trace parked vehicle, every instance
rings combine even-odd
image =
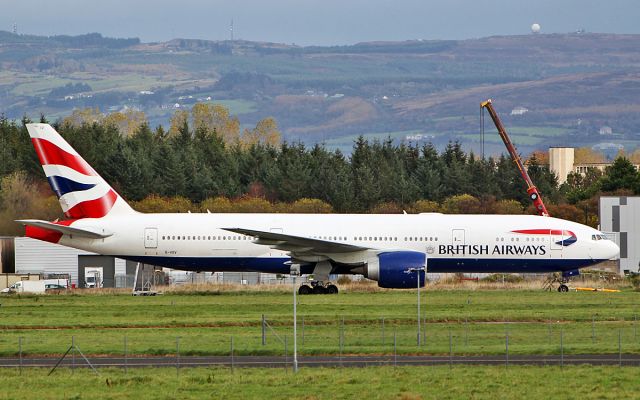
[[[26,281],[19,281],[15,283],[9,287],[2,290],[1,293],[45,293],[46,289],[46,284],[44,280],[30,280]]]
[[[60,286],[61,289],[66,289],[69,287],[69,283],[67,279],[46,279],[44,281],[47,289],[48,288],[52,288],[55,286]]]
[[[85,288],[102,288],[102,268],[86,268],[85,273]]]

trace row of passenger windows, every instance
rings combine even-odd
[[[522,238],[522,241],[529,242],[542,242],[548,239],[546,238],[548,237],[525,237],[527,238]],[[519,242],[521,238],[519,237],[511,237],[510,240],[506,240],[508,241],[515,242]],[[502,237],[498,237],[497,239],[496,237],[496,242],[504,242],[506,238]]]
[[[353,237],[353,241],[374,241],[397,242],[399,237],[391,237],[385,236],[381,237],[375,236],[357,236]],[[345,241],[349,239],[347,237],[337,236],[313,236],[313,239],[326,240],[330,240]],[[404,237],[404,241],[438,241],[437,237]]]
[[[227,236],[183,235],[163,235],[161,240],[209,240],[207,241],[216,240],[220,241],[223,240],[253,240],[254,237],[241,235],[243,236],[234,235]],[[379,237],[375,236],[373,237],[359,236],[352,239],[355,241],[398,241],[398,237]],[[338,236],[313,236],[312,239],[340,241],[347,241],[348,237]],[[438,237],[405,237],[403,241],[438,241]]]
[[[184,236],[176,235],[169,236],[163,235],[161,240],[209,240],[207,241],[216,240],[252,240],[255,238],[248,236],[206,236],[202,235],[198,236],[192,236],[188,235]]]

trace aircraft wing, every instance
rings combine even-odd
[[[102,229],[85,227],[81,228],[57,224],[56,223],[40,220],[17,220],[15,221],[27,226],[31,226],[68,235],[74,235],[94,239],[101,239],[114,235],[110,232],[106,232]]]
[[[229,231],[255,237],[254,243],[268,246],[277,249],[294,253],[332,254],[357,252],[358,251],[370,250],[370,248],[366,247],[318,239],[280,233],[240,228],[222,228]]]

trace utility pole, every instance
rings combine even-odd
[[[296,277],[300,275],[300,264],[292,264],[290,272],[292,277],[293,284],[293,337],[294,341],[293,348],[293,369],[294,373],[298,373],[297,347],[297,298],[296,281]]]
[[[426,277],[426,267],[420,267],[416,268],[410,268],[405,271],[407,273],[411,273],[415,272],[417,275],[417,345],[420,346],[421,344],[421,323],[420,296],[421,280],[420,278],[421,272],[425,272],[425,279]]]

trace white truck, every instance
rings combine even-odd
[[[9,287],[2,290],[1,293],[45,293],[46,289],[46,284],[44,280],[29,280],[25,281],[19,281],[15,283]]]
[[[102,288],[102,268],[85,268],[85,288]]]

